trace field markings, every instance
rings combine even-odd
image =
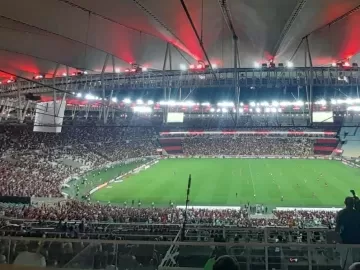
[[[255,185],[254,184],[252,171],[250,163],[250,162],[249,160],[248,165],[250,172],[251,179],[253,190],[255,196],[256,194]]]

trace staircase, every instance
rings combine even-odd
[[[357,158],[360,157],[360,129],[357,127],[343,127],[340,132],[340,136],[341,140],[346,142],[342,145],[343,154],[341,154],[345,157],[353,158]],[[349,123],[352,124],[354,123]]]
[[[160,144],[162,149],[166,151],[169,155],[176,155],[183,154],[182,143],[182,138],[160,138],[159,141]]]

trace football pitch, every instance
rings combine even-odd
[[[131,205],[133,199],[136,205],[139,199],[143,205],[150,206],[154,202],[155,206],[168,206],[171,200],[175,205],[185,205],[188,180],[190,173],[192,178],[190,194],[190,205],[199,206],[238,206],[247,203],[256,204],[264,204],[271,207],[281,206],[306,207],[335,207],[342,206],[345,197],[350,195],[349,190],[353,189],[356,191],[360,185],[360,170],[346,166],[339,161],[323,160],[266,159],[168,159],[160,161],[148,169],[132,175],[118,183],[111,183],[106,187],[92,194],[91,199],[99,201]]]

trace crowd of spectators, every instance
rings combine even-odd
[[[95,203],[90,203],[74,200],[52,205],[30,206],[23,206],[4,204],[0,205],[0,209],[6,217],[19,219],[42,220],[50,220],[54,221],[63,220],[73,220],[91,222],[141,223],[154,224],[183,224],[185,212],[184,209],[170,207],[166,208],[144,207],[125,207]],[[259,216],[254,218],[249,213],[246,208],[238,209],[200,209],[190,208],[187,212],[187,222],[190,224],[201,224],[209,226],[234,226],[245,227],[276,226],[323,227],[334,226],[336,213],[327,211],[274,211],[272,216],[266,217]]]
[[[63,127],[62,133],[33,133],[31,127],[17,126],[0,126],[0,195],[15,196],[62,197],[59,187],[66,178],[80,172],[80,169],[95,169],[111,162],[144,156],[155,155],[157,146],[154,139],[157,132],[152,128],[131,127],[133,128],[107,127]]]
[[[218,137],[200,137],[185,138],[183,141],[183,150],[185,154],[190,155],[284,155],[305,156],[309,156],[313,154],[313,140],[305,138],[279,138],[257,137],[247,137],[237,136],[231,137],[222,136]]]
[[[61,197],[59,187],[64,179],[80,171],[80,167],[69,165],[68,161],[92,168],[101,167],[110,162],[119,161],[143,156],[156,155],[157,143],[157,133],[155,129],[146,127],[64,127],[61,134],[45,133],[33,133],[30,127],[13,126],[7,127],[0,126],[0,195],[18,196]],[[1,205],[0,210],[8,217],[38,220],[85,220],[89,222],[133,222],[178,224],[184,220],[184,210],[172,208],[123,207],[76,201],[69,201],[61,204],[34,206]],[[307,138],[276,138],[263,136],[259,137],[225,136],[214,136],[188,137],[183,140],[184,153],[188,155],[290,155],[307,156],[312,154],[312,140]],[[314,226],[334,224],[334,214],[330,212],[292,211],[273,212],[273,218],[260,218],[252,219],[246,210],[226,210],[190,209],[187,213],[188,222],[195,224],[204,224],[216,226],[231,225],[245,227],[268,226],[287,226],[295,224],[301,226],[305,226],[310,224]]]

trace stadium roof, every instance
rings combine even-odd
[[[19,0],[3,0],[0,11],[0,69],[20,75],[31,77],[40,73],[52,75],[59,63],[58,72],[64,72],[67,65],[71,70],[78,69],[98,72],[102,70],[107,54],[111,56],[107,62],[107,71],[112,72],[112,58],[117,68],[125,69],[129,67],[129,63],[136,63],[154,69],[163,69],[166,47],[170,43],[172,69],[178,69],[181,64],[189,65],[200,60],[206,61],[206,56],[220,67],[233,67],[233,34],[228,26],[229,19],[238,38],[238,47],[241,67],[252,67],[255,61],[260,63],[273,58],[277,63],[292,60],[296,66],[304,66],[306,42],[301,41],[307,35],[314,65],[328,65],[333,61],[346,59],[352,55],[355,63],[360,49],[360,13],[359,8],[360,0],[183,0],[189,15],[188,17],[181,0],[36,0],[29,1]],[[225,16],[220,3],[225,1],[228,12]],[[191,20],[203,44],[203,48],[192,26]],[[6,77],[4,73],[0,77]]]

